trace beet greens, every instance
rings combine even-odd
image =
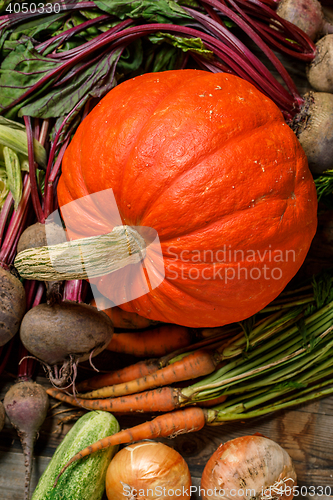
[[[232,33],[232,28],[237,26],[250,36],[283,75],[288,87],[292,86],[292,82],[269,46],[277,50],[308,61],[313,60],[315,48],[311,41],[298,28],[279,18],[271,6],[257,0],[229,0],[225,2],[218,0],[207,0],[198,3],[198,8],[182,7],[174,2],[144,0],[138,8],[130,2],[119,2],[115,5],[106,0],[80,3],[80,9],[70,4],[63,6],[56,22],[62,22],[62,26],[52,38],[47,38],[50,28],[47,22],[34,14],[24,15],[36,23],[27,30],[21,14],[0,17],[3,43],[2,52],[5,57],[0,70],[0,86],[4,93],[1,108],[3,114],[10,117],[27,115],[43,118],[63,117],[76,107],[72,120],[89,99],[99,98],[126,76],[138,73],[183,67],[188,61],[187,55],[195,55],[196,62],[209,64],[214,53],[213,62],[218,69],[236,74],[251,81],[274,100],[278,101],[277,93],[284,93],[283,88],[269,72],[258,66],[258,60],[248,49],[244,54],[244,45]],[[292,97],[298,97],[294,87],[289,104],[281,102],[282,110],[292,114],[293,104]],[[11,29],[15,26],[16,33],[21,35],[18,43],[11,40]],[[271,84],[266,91],[262,77],[262,73]],[[23,72],[28,64],[30,70],[26,76],[17,71]],[[275,94],[271,87],[277,87]],[[161,55],[164,63],[161,68]],[[148,59],[150,64],[143,62]]]
[[[123,80],[141,73],[198,66],[209,71],[226,71],[249,81],[278,105],[287,120],[292,120],[305,102],[273,50],[310,62],[315,56],[315,47],[310,38],[298,28],[276,14],[276,2],[272,0],[183,0],[178,3],[172,0],[144,0],[141,4],[124,1],[97,0],[77,3],[61,2],[60,12],[56,14],[9,13],[0,17],[0,54],[3,60],[0,69],[0,88],[3,96],[0,107],[0,113],[9,118],[24,119],[28,134],[30,175],[33,205],[38,219],[41,223],[50,213],[62,157],[72,134],[81,120],[109,90]],[[45,206],[37,199],[36,192],[33,158],[31,150],[32,132],[31,117],[50,121],[51,145],[45,183]],[[265,58],[273,64],[285,84],[280,83],[239,37],[238,33],[254,42]]]

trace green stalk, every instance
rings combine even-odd
[[[291,308],[291,307],[308,304],[312,302],[314,302],[314,300],[313,296],[308,298],[299,299],[293,302],[288,302],[281,304],[279,304],[268,306],[261,311],[261,313],[265,313],[269,312],[278,311]]]
[[[304,322],[307,327],[307,335],[311,340],[310,344],[304,345],[304,339],[297,326],[294,327],[284,332],[277,338],[275,337],[250,353],[245,360],[241,357],[227,364],[213,374],[205,378],[199,382],[182,390],[183,395],[190,398],[199,392],[210,389],[215,389],[253,377],[260,373],[269,371],[290,361],[305,355],[309,347],[311,350],[309,356],[312,361],[316,359],[316,350],[311,349],[311,342],[315,345],[325,336],[329,334],[332,329],[333,313],[333,302],[330,303],[304,320]],[[297,361],[296,366],[302,366],[302,361]],[[327,344],[323,349],[328,349]]]
[[[333,387],[319,393],[315,391],[333,383],[330,379],[326,379],[315,385],[304,389],[297,388],[297,397],[295,400],[295,390],[298,383],[300,385],[299,381],[295,381],[293,385],[287,385],[283,387],[280,385],[275,386],[268,391],[253,391],[245,396],[241,396],[227,400],[226,402],[212,408],[217,414],[218,422],[225,421],[239,420],[239,418],[249,418],[262,415],[283,408],[290,407],[326,394],[333,392]],[[271,404],[250,412],[248,410],[261,404],[290,392],[293,393],[284,398],[283,397]],[[332,375],[332,368],[321,372],[323,376]]]
[[[327,396],[333,393],[333,386],[322,390],[316,391],[317,387],[319,389],[323,386],[328,385],[324,381],[322,384],[318,384],[318,386],[312,388],[312,392],[310,394],[308,390],[300,392],[301,397],[284,402],[277,402],[271,405],[249,412],[240,413],[227,415],[223,414],[218,411],[214,421],[210,425],[218,425],[222,422],[240,420],[252,418],[257,417],[283,409],[289,408],[298,405],[302,403],[311,401],[322,397]],[[260,403],[258,399],[258,404]]]
[[[249,342],[245,339],[243,335],[229,346],[223,350],[223,358],[231,357],[240,354],[244,351],[244,347],[253,347],[264,340],[279,332],[288,326],[290,326],[304,315],[300,313],[301,308],[297,308],[296,310],[290,311],[284,316],[281,317],[282,311],[278,312],[262,321],[250,332],[249,338]]]
[[[231,399],[229,397],[224,403],[212,408],[219,413],[219,421],[234,420],[239,419],[232,416],[241,414],[243,416],[249,415],[248,409],[249,409],[288,393],[293,393],[287,397],[281,398],[271,405],[255,410],[269,413],[276,409],[276,405],[289,405],[287,406],[297,405],[301,395],[303,402],[314,398],[313,392],[326,386],[332,384],[333,348],[327,352],[327,357],[326,362],[322,363],[320,372],[314,368],[307,370],[299,377],[291,383],[275,385],[267,391],[258,390],[250,392],[244,395],[239,395]],[[301,389],[302,385],[312,384],[320,380],[322,381],[314,386]],[[298,391],[296,400],[294,399],[295,395],[295,388]],[[255,416],[253,411],[250,416]],[[227,392],[223,391],[220,395]],[[321,397],[319,395],[314,397]]]
[[[299,388],[305,385],[311,384],[332,375],[333,371],[332,367],[333,363],[333,349],[329,349],[323,357],[326,361],[321,358],[320,367],[320,372],[317,366],[312,367],[305,370],[301,370],[301,376],[294,380],[288,381],[285,379],[276,382],[268,391],[264,389],[266,385],[265,383],[266,377],[261,377],[261,384],[256,380],[255,384],[252,383],[233,386],[232,388],[225,388],[213,394],[207,391],[199,392],[192,401],[199,402],[204,401],[224,395],[228,396],[227,401],[218,405],[219,410],[226,409],[229,411],[235,411],[240,408],[244,408],[244,401],[253,399],[255,397],[264,394],[266,395],[263,400],[273,399],[282,394],[289,392],[294,392],[295,388]],[[287,400],[294,397],[294,393],[286,399]],[[258,405],[256,401],[252,406]],[[331,383],[330,379],[327,383]],[[236,410],[232,410],[234,406]],[[234,396],[230,399],[233,394]]]
[[[235,384],[241,380],[246,380],[264,372],[271,371],[279,365],[288,363],[288,365],[284,370],[276,372],[275,369],[270,376],[266,374],[265,378],[260,382],[256,381],[256,386],[264,385],[264,386],[285,380],[291,376],[293,376],[301,371],[308,366],[313,364],[317,360],[325,354],[327,350],[333,346],[333,338],[330,343],[326,345],[316,353],[311,351],[311,355],[306,356],[306,347],[292,353],[281,359],[267,365],[260,366],[252,370],[247,371],[226,379],[213,384],[209,384],[197,388],[190,387],[182,390],[182,394],[186,397],[191,397],[196,393],[196,399],[200,398],[201,390],[205,390],[215,388],[228,387]],[[294,361],[295,356],[298,358],[295,363],[289,363],[290,361]],[[332,331],[333,327],[329,330]],[[236,388],[237,391],[238,384]]]

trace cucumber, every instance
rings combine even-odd
[[[51,460],[38,483],[31,500],[101,500],[105,489],[105,477],[109,463],[118,449],[117,445],[97,452],[83,459],[73,463],[61,476],[55,488],[53,486],[55,480],[61,469],[74,454],[98,440],[119,431],[119,423],[113,415],[104,411],[91,411],[82,416],[72,427],[56,450]]]

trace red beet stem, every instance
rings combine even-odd
[[[264,41],[281,52],[286,53],[298,59],[306,61],[312,61],[316,53],[316,48],[309,36],[296,26],[288,21],[280,17],[274,10],[267,6],[260,0],[233,0],[238,5],[237,10],[251,27],[256,30]],[[257,20],[258,17],[267,23],[266,24]],[[245,12],[250,14],[250,16],[246,16]],[[243,10],[240,10],[239,5],[241,5]]]
[[[24,121],[26,126],[28,149],[29,168],[29,172],[31,187],[31,194],[33,206],[38,220],[39,222],[44,223],[45,219],[41,205],[39,197],[36,176],[36,168],[34,159],[33,136],[30,116],[24,116]]]
[[[209,48],[224,61],[223,54],[229,49],[226,58],[234,62],[235,73],[241,75],[239,68],[246,66],[249,78],[257,82],[257,86],[282,107],[282,110],[292,115],[296,113],[294,108],[303,102],[298,93],[291,79],[278,59],[260,37],[238,13],[233,11],[217,0],[205,0],[209,5],[217,9],[232,20],[246,33],[251,37],[270,59],[282,76],[292,95],[290,96],[267,69],[263,69],[264,65],[260,66],[259,60],[252,53],[250,59],[244,55],[244,51],[240,50],[241,43],[234,37],[230,47],[230,41],[232,37],[230,32],[221,34],[223,25],[216,23],[214,30],[216,34],[216,26],[221,30],[217,40],[216,35],[207,34],[207,25],[214,23],[212,19],[196,11],[183,7],[191,15],[197,20],[200,16],[200,22],[203,26],[203,31],[189,27],[170,24],[161,24],[157,23],[129,27],[134,21],[128,20],[121,22],[117,26],[80,46],[61,53],[49,54],[50,59],[59,59],[60,65],[51,71],[38,82],[26,91],[22,96],[12,103],[11,107],[24,99],[47,81],[59,79],[65,72],[84,58],[86,59],[100,52],[102,48],[109,47],[111,51],[116,48],[123,47],[143,36],[158,32],[166,32],[187,37],[201,38],[205,45],[209,44]],[[229,0],[234,5],[239,9],[236,4]]]
[[[34,47],[39,53],[43,54],[50,45],[52,45],[53,49],[57,48],[70,38],[81,31],[86,29],[94,25],[112,18],[112,16],[104,14],[94,19],[91,19],[76,26],[51,38],[50,39],[39,44]],[[54,43],[58,40],[59,44],[55,47]]]
[[[303,102],[295,85],[287,71],[277,57],[261,38],[253,29],[248,21],[248,17],[233,0],[228,0],[229,2],[237,12],[237,14],[230,9],[221,4],[218,0],[204,0],[213,7],[217,8],[243,30],[263,52],[268,58],[282,77],[290,92],[299,106]]]
[[[2,242],[2,238],[4,234],[8,219],[11,213],[14,206],[14,201],[11,192],[9,192],[6,199],[4,204],[0,212],[0,246]]]
[[[48,217],[51,213],[53,209],[54,201],[54,183],[56,178],[60,171],[60,168],[63,156],[68,145],[70,138],[68,137],[61,147],[56,160],[53,168],[49,174],[48,179],[45,178],[45,206],[44,211],[45,217]],[[54,147],[53,152],[53,156],[50,155],[51,161],[54,157],[54,153],[57,147]],[[55,140],[54,145],[56,146],[58,145]],[[74,108],[73,110],[70,114],[74,113]]]
[[[67,300],[75,302],[82,302],[81,294],[82,292],[82,280],[70,280],[65,283],[63,296],[63,300]]]
[[[10,221],[1,249],[0,254],[0,261],[7,263],[9,262],[9,257],[13,255],[13,248],[15,252],[15,241],[17,241],[17,236],[24,228],[24,217],[27,210],[27,207],[30,196],[30,182],[29,175],[25,175],[23,181],[23,190],[22,197],[19,204],[17,210],[13,214]]]

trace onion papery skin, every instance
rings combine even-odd
[[[163,500],[181,500],[190,498],[191,477],[187,464],[181,455],[175,450],[162,443],[147,441],[143,441],[128,446],[119,451],[109,465],[106,476],[106,493],[109,500],[122,500],[125,498],[131,499],[150,500],[156,499]]]
[[[220,326],[242,320],[258,312],[280,293],[302,265],[316,230],[317,220],[317,200],[315,186],[302,148],[276,105],[249,83],[233,75],[195,70],[176,70],[142,75],[124,82],[112,89],[81,123],[65,153],[57,192],[60,206],[64,212],[64,205],[91,194],[112,189],[123,225],[153,228],[158,234],[164,261],[148,246],[144,262],[148,275],[158,279],[164,266],[165,277],[159,285],[140,296],[146,282],[144,268],[132,278],[132,266],[113,272],[111,282],[109,275],[91,280],[102,294],[127,311],[134,312],[151,320],[196,328]],[[100,210],[93,209],[73,215],[66,225],[68,232],[77,238],[109,233],[112,214],[111,203]],[[130,283],[129,289],[139,298],[126,300],[123,282]]]
[[[270,488],[274,485],[282,490],[282,495],[271,494],[275,500],[291,500],[293,496],[293,488],[296,484],[297,478],[291,457],[280,445],[270,439],[257,435],[240,437],[220,445],[208,461],[203,472],[201,482],[201,494],[203,500],[263,500],[269,496]]]

